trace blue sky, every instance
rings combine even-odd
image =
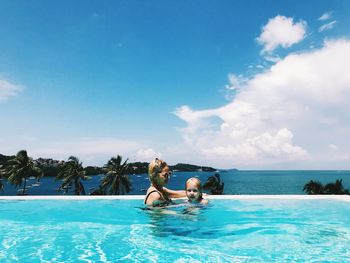
[[[77,155],[87,164],[104,164],[111,155],[121,154],[131,160],[149,160],[157,155],[171,163],[188,162],[221,167],[236,167],[244,169],[287,169],[291,168],[320,169],[338,169],[350,168],[349,150],[341,147],[347,138],[341,131],[348,130],[346,114],[338,121],[342,123],[334,132],[319,135],[314,132],[328,127],[321,123],[310,124],[306,118],[303,127],[291,121],[289,125],[285,114],[277,122],[272,115],[258,120],[256,124],[243,132],[248,136],[239,138],[235,136],[250,119],[233,119],[222,115],[236,116],[242,102],[257,106],[255,83],[259,76],[269,73],[274,66],[283,71],[290,55],[299,53],[301,62],[307,54],[327,49],[323,42],[349,38],[350,5],[349,1],[282,1],[73,1],[0,1],[0,36],[0,114],[2,122],[0,134],[0,153],[11,154],[26,148],[31,155],[64,159],[71,155]],[[281,26],[286,38],[261,37],[264,31],[268,32],[270,19],[272,31]],[[347,111],[338,102],[330,101],[325,118],[334,110],[334,115]],[[314,114],[322,112],[321,99],[316,102],[311,94],[308,102]],[[339,89],[339,99],[347,94],[345,81]],[[253,108],[261,113],[274,103],[262,108]],[[282,98],[272,89],[270,97]],[[333,160],[326,157],[331,154],[342,156]],[[273,125],[259,125],[263,121],[273,121]],[[288,39],[288,30],[292,30],[289,36],[295,33],[295,38]],[[260,143],[273,145],[268,150]],[[229,135],[224,132],[227,127],[231,129]],[[259,98],[265,102],[269,100],[263,96]],[[326,142],[323,149],[318,142]],[[296,99],[289,103],[296,105]]]

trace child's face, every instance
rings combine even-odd
[[[193,182],[188,182],[186,185],[186,192],[187,198],[191,201],[195,201],[199,199],[201,194],[201,193],[197,185]]]

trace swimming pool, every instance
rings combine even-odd
[[[116,197],[109,199],[85,197],[78,199],[74,197],[63,197],[67,200],[50,200],[54,197],[43,197],[33,200],[29,197],[22,201],[15,197],[0,200],[0,262],[155,262],[347,262],[350,257],[350,196],[337,197],[285,196],[263,196],[235,197],[225,196],[220,199],[210,200],[210,204],[205,207],[187,206],[181,205],[164,210],[151,211],[143,209],[141,197],[122,198]]]

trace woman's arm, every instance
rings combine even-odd
[[[184,190],[174,190],[168,189],[164,187],[163,186],[163,191],[171,198],[177,198],[186,197],[186,191]]]

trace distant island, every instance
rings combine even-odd
[[[56,160],[49,158],[39,158],[34,160],[40,167],[43,170],[44,176],[51,177],[56,177],[58,173],[60,166],[66,162],[64,161]],[[170,165],[171,170],[178,172],[214,172],[218,170],[211,167],[194,165],[192,164],[179,163],[175,165]],[[149,162],[132,162],[128,164],[127,174],[143,174],[148,173],[148,168]],[[86,175],[98,175],[104,173],[103,167],[95,166],[87,166],[83,168],[86,172]],[[0,154],[0,165],[5,164],[9,160],[15,156],[9,156]]]

